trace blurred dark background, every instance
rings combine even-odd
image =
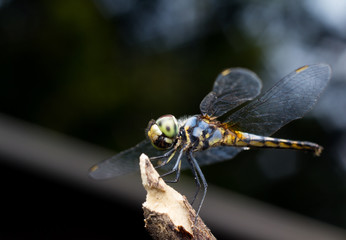
[[[249,1],[167,0],[145,1],[131,0],[47,1],[1,0],[0,8],[0,113],[7,115],[116,151],[120,151],[132,146],[144,138],[144,130],[149,120],[168,113],[179,116],[199,113],[199,103],[210,90],[217,73],[228,67],[244,67],[255,71],[263,80],[265,88],[302,65],[323,62],[331,65],[333,72],[332,80],[314,110],[301,120],[291,123],[274,135],[284,138],[313,141],[323,145],[325,149],[321,157],[317,158],[309,154],[292,151],[262,150],[252,150],[241,153],[234,160],[202,168],[208,182],[250,197],[346,229],[346,75],[346,2],[342,0]],[[121,208],[139,215],[142,209],[132,209],[122,201],[117,202],[32,170],[12,163],[8,156],[0,152],[1,178],[3,216],[5,223],[0,226],[0,236],[10,238],[31,236],[53,239],[69,236],[86,239],[114,239],[121,226]],[[141,217],[132,217],[137,221],[135,231],[144,231]],[[102,211],[89,211],[97,205]],[[33,221],[34,215],[39,220]]]

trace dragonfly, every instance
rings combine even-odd
[[[268,148],[291,149],[309,151],[319,157],[324,147],[312,142],[291,140],[269,137],[282,127],[293,120],[301,118],[313,108],[328,82],[331,76],[331,67],[326,64],[315,64],[300,67],[283,78],[261,95],[262,82],[254,72],[243,68],[230,68],[223,71],[218,75],[214,83],[212,91],[208,93],[200,103],[200,114],[181,118],[177,120],[173,115],[167,114],[155,120],[150,121],[146,130],[146,139],[135,146],[119,153],[97,164],[90,168],[89,175],[95,179],[107,179],[130,173],[139,170],[138,159],[141,153],[147,153],[152,161],[159,160],[157,166],[167,170],[161,177],[175,173],[175,178],[165,182],[177,182],[183,169],[190,168],[194,176],[197,190],[192,201],[192,205],[201,190],[204,190],[196,212],[198,216],[207,192],[207,182],[200,167],[203,166],[231,159],[243,150],[251,148]]]

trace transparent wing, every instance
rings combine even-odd
[[[231,68],[225,70],[219,74],[214,84],[212,92],[211,92],[204,98],[200,104],[200,109],[202,114],[206,114],[210,116],[218,117],[224,114],[245,102],[254,99],[260,93],[262,85],[261,81],[256,74],[249,70],[240,68]]]
[[[150,157],[163,155],[164,152],[157,150],[151,145],[150,141],[146,139],[141,142],[135,146],[119,153],[115,155],[110,158],[98,163],[91,167],[89,172],[89,176],[97,180],[108,179],[130,173],[139,171],[139,156],[143,153],[147,154]],[[198,152],[197,151],[195,155],[198,160],[200,166],[202,166],[231,159],[238,153],[243,150],[242,148],[228,147],[216,147],[204,151]],[[182,159],[182,170],[191,168],[186,159],[185,153]],[[172,162],[161,168],[164,170],[171,170],[175,162],[176,157],[170,161]]]
[[[329,65],[323,64],[317,64],[315,65],[305,66],[298,69],[288,75],[278,82],[270,89],[261,96],[257,98],[244,107],[234,113],[227,118],[225,122],[229,122],[229,126],[235,129],[260,135],[271,135],[290,121],[300,118],[310,110],[311,110],[317,101],[321,93],[326,86],[331,76],[331,70]]]
[[[149,156],[154,156],[161,155],[162,151],[157,150],[152,146],[150,141],[147,139],[141,142],[135,146],[119,153],[110,158],[103,161],[97,164],[90,168],[89,175],[90,176],[95,179],[107,179],[118,176],[137,171],[139,170],[139,157],[143,152]]]

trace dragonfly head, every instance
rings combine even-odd
[[[171,148],[178,134],[178,123],[176,119],[173,115],[164,115],[159,118],[155,121],[156,120],[151,120],[148,125],[147,132],[147,134],[151,142],[154,147],[160,150],[165,150]]]

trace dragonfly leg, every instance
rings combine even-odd
[[[193,166],[196,170],[199,176],[202,183],[204,192],[203,193],[202,198],[199,204],[196,214],[195,223],[196,221],[198,216],[204,201],[207,191],[208,184],[207,183],[203,173],[201,170],[197,161],[194,157],[192,153],[192,151],[188,151],[190,152],[188,153],[191,160],[191,162]]]
[[[197,197],[200,189],[201,187],[200,180],[199,182],[199,177],[197,173],[196,169],[192,163],[189,154],[188,157],[188,163],[189,163],[194,176],[195,181],[197,188],[197,189],[195,193],[192,202],[191,200],[191,204],[192,206]]]
[[[182,148],[179,153],[178,157],[174,166],[171,170],[165,173],[160,176],[161,178],[165,176],[169,175],[175,172],[176,172],[176,176],[175,179],[171,180],[165,180],[165,182],[170,183],[174,183],[178,182],[180,175],[181,164],[181,160],[184,149],[185,148]]]
[[[162,155],[151,157],[150,156],[150,160],[154,160],[168,157],[170,154],[176,150],[176,148],[173,148],[171,149]]]
[[[177,149],[175,148],[173,148],[171,149],[162,155],[158,156],[150,157],[151,162],[153,160],[164,158],[166,158],[166,159],[156,166],[155,167],[156,169],[161,167],[169,163],[169,162],[174,156]]]
[[[174,156],[176,152],[176,148],[173,152],[171,151],[169,151],[169,154],[165,154],[166,159],[159,164],[160,165],[155,166],[155,169],[157,169],[164,166],[170,162],[170,161]]]

